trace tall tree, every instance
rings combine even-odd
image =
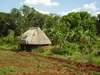
[[[98,14],[97,17],[96,24],[97,30],[97,34],[100,35],[100,14]]]
[[[97,35],[96,34],[96,30],[95,19],[90,15],[92,14],[87,13],[89,12],[83,11],[81,12],[75,12],[69,13],[69,14],[62,17],[62,20],[66,25],[69,29],[68,34],[69,32],[68,38],[67,36],[67,40],[71,41],[72,43],[72,41],[75,42],[81,42],[81,40],[87,38],[88,37],[95,38],[93,36]],[[71,31],[72,33],[74,35],[71,35]],[[90,41],[89,39],[88,41]]]
[[[9,22],[8,21],[9,17],[9,13],[0,12],[0,36],[6,36],[7,34]]]

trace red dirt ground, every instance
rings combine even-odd
[[[20,52],[18,53],[24,56],[36,56],[47,59],[48,60],[55,61],[61,63],[66,63],[77,67],[84,71],[88,72],[92,72],[90,71],[94,72],[92,71],[100,72],[100,65],[93,64],[89,63],[85,63],[73,61],[60,58],[53,57],[40,55],[26,52],[27,53],[22,53]]]
[[[80,69],[78,71],[75,67],[75,69],[69,69],[67,68],[62,70],[61,68],[63,67],[60,67],[55,64],[55,68],[51,68],[54,70],[56,71],[54,72],[46,72],[38,73],[34,73],[34,70],[33,73],[29,73],[17,74],[12,74],[15,75],[77,75],[81,72],[79,71],[84,72],[85,72],[85,75],[90,75],[90,73],[95,72],[100,72],[100,65],[99,65],[88,63],[77,62],[72,60],[67,60],[62,58],[58,58],[49,56],[45,56],[31,53],[32,52],[15,52],[19,55],[24,56],[30,56],[28,57],[34,56],[42,58],[47,60],[48,61],[57,62],[61,64],[62,64],[62,63],[71,65],[76,67]],[[0,49],[1,50],[7,50],[9,49],[1,48]],[[6,74],[9,75],[13,75],[11,74]]]

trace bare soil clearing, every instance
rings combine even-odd
[[[67,60],[62,58],[58,58],[50,56],[46,56],[30,53],[32,52],[14,52],[13,50],[13,53],[11,49],[9,52],[12,52],[12,54],[4,55],[0,55],[0,70],[1,70],[6,66],[12,66],[16,67],[14,68],[9,71],[13,73],[14,74],[6,73],[6,75],[57,75],[55,74],[60,75],[90,75],[90,73],[96,72],[100,72],[100,65],[99,65],[88,63],[77,62],[72,60]],[[9,49],[1,48],[0,49],[0,50],[9,51],[7,50]],[[16,69],[16,71],[14,70],[13,69]]]

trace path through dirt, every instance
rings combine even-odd
[[[36,56],[47,59],[47,60],[56,61],[56,62],[69,64],[75,66],[79,68],[83,71],[88,72],[100,72],[100,65],[99,65],[88,63],[77,62],[72,60],[68,60],[60,58],[58,58],[50,56],[46,56],[35,54],[28,52],[18,52],[18,54],[25,56]]]

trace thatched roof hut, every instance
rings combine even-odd
[[[40,46],[47,46],[51,44],[51,42],[47,36],[46,36],[44,32],[43,34],[43,31],[38,27],[34,27],[30,28],[23,34],[21,38],[18,42],[21,46],[21,49],[26,50],[30,50],[35,47]]]

